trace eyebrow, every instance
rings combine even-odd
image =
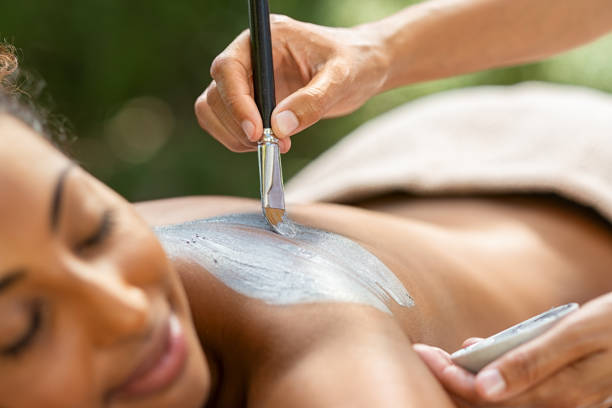
[[[26,274],[24,270],[17,270],[12,272],[11,272],[0,278],[0,292],[7,290],[9,288],[24,278]]]
[[[68,172],[73,168],[73,162],[60,172],[52,197],[51,208],[51,225],[53,231],[57,229],[62,202],[62,199],[65,182]],[[26,274],[24,270],[19,269],[8,273],[0,277],[0,292],[6,291],[17,283],[25,278]]]
[[[59,220],[59,215],[61,210],[63,193],[64,188],[66,179],[69,172],[73,167],[72,163],[69,165],[60,172],[52,197],[50,218],[51,228],[54,232],[57,228]]]
[[[51,208],[51,227],[54,232],[57,228],[62,202],[63,192],[66,178],[69,172],[73,167],[73,162],[60,172],[52,197]],[[17,283],[25,278],[26,274],[24,270],[17,270],[8,273],[1,277],[0,278],[0,292],[6,291]]]

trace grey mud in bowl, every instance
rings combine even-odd
[[[542,334],[554,326],[559,320],[578,309],[579,305],[575,303],[572,303],[554,308],[546,312],[531,318],[483,340],[477,343],[457,351],[451,355],[451,360],[458,365],[475,374],[484,367],[504,354],[513,349]]]
[[[337,234],[301,225],[290,221],[292,233],[286,236],[275,233],[262,215],[249,213],[225,216],[156,228],[156,233],[170,257],[187,256],[236,292],[275,305],[286,305],[321,302],[345,302],[369,305],[390,314],[388,305],[392,302],[408,308],[414,304],[410,295],[398,278],[374,255],[352,240]]]

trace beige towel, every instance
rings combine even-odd
[[[453,91],[424,98],[400,107],[363,125],[306,167],[287,184],[286,197],[289,202],[349,201],[396,190],[418,193],[552,192],[594,208],[612,221],[612,95],[589,89],[540,83],[526,83],[509,87],[481,87]]]

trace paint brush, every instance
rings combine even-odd
[[[276,232],[282,233],[284,223],[286,219],[283,182],[280,153],[278,142],[271,128],[271,115],[275,107],[275,90],[270,25],[268,0],[249,0],[249,8],[251,43],[251,55],[253,71],[254,97],[263,121],[263,135],[258,144],[258,151],[261,197],[263,214],[270,225]]]

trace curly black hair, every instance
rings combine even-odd
[[[0,113],[5,113],[19,119],[28,125],[35,131],[50,139],[55,144],[64,147],[68,141],[69,129],[68,122],[62,117],[52,114],[50,110],[40,103],[36,102],[44,88],[44,82],[19,69],[19,64],[15,48],[11,44],[0,43]]]

